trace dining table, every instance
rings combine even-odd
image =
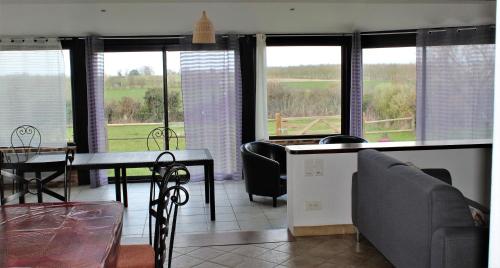
[[[128,168],[151,168],[155,164],[157,156],[164,151],[138,151],[136,152],[114,152],[92,153],[75,153],[72,165],[72,169],[77,170],[89,170],[110,169],[114,170],[115,182],[116,201],[123,201],[124,206],[128,208],[127,171]],[[175,162],[183,164],[187,166],[203,166],[204,170],[205,202],[209,204],[211,222],[216,220],[215,211],[214,161],[210,152],[208,149],[187,149],[183,150],[173,150],[169,151],[175,156]],[[47,172],[51,171],[55,172],[47,177],[51,179],[56,176],[62,174],[64,170],[65,154],[59,153],[41,153],[31,157],[24,163],[17,166],[22,169],[20,173],[35,172],[40,176],[41,172]],[[58,194],[53,192],[42,185],[41,190],[57,198]],[[39,197],[39,202],[42,202],[41,197]],[[47,179],[40,178],[42,181]]]
[[[101,202],[35,203],[0,206],[0,267],[116,267],[122,229],[123,205],[115,201]]]

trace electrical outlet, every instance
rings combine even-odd
[[[316,159],[314,162],[314,176],[323,176],[324,172],[324,163],[323,159]]]
[[[322,209],[321,202],[319,201],[306,201],[305,203],[305,207],[306,211],[317,211]]]

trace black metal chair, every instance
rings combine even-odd
[[[29,125],[21,125],[13,130],[10,137],[11,147],[16,158],[16,163],[23,163],[27,161],[33,154],[39,154],[41,145],[41,136],[40,132],[36,127]]]
[[[18,176],[9,169],[4,169],[4,165],[6,156],[0,150],[0,205],[4,205],[25,195],[24,188],[21,187],[23,181],[23,177]],[[12,192],[10,195],[6,195],[5,180],[9,180],[12,185]]]
[[[158,156],[152,169],[152,176],[150,192],[149,213],[149,245],[138,245],[120,246],[118,261],[117,267],[140,267],[144,268],[149,267],[154,267],[159,268],[163,266],[167,257],[167,239],[170,235],[170,240],[168,248],[168,267],[171,267],[173,248],[177,219],[178,207],[186,204],[189,199],[189,193],[182,185],[188,182],[190,178],[189,172],[185,166],[175,162],[175,158],[173,154],[167,151],[162,153]],[[152,231],[153,219],[154,221],[154,236]],[[166,157],[171,157],[168,159],[163,159]]]
[[[162,127],[158,127],[152,130],[151,130],[147,137],[147,147],[148,151],[157,150],[157,151],[170,150],[174,149],[177,150],[179,149],[179,142],[177,133],[173,130],[169,128]],[[175,144],[175,148],[170,148],[170,140],[174,140]],[[168,147],[167,144],[165,144],[168,143]]]
[[[7,198],[9,203],[15,196],[19,197],[21,202],[24,202],[24,197],[26,193],[29,193],[28,185],[29,181],[36,180],[33,178],[25,178],[24,173],[21,168],[24,163],[32,156],[40,153],[41,141],[41,135],[39,130],[35,127],[31,125],[22,125],[17,127],[11,132],[10,143],[11,143],[10,152],[3,156],[4,163],[7,163],[11,170],[10,171],[4,170],[2,171],[4,175],[3,179],[10,179],[12,182],[12,195]],[[39,177],[42,175],[38,172],[34,177]],[[37,189],[41,186],[37,182]]]
[[[354,136],[346,135],[334,135],[323,138],[319,142],[319,144],[333,144],[352,143],[367,143],[368,141],[362,138]]]
[[[243,162],[243,173],[245,181],[246,190],[249,195],[250,201],[253,201],[253,195],[267,196],[273,198],[273,207],[277,207],[277,198],[282,195],[286,194],[286,154],[285,147],[275,144],[263,142],[251,142],[242,145],[240,148]]]

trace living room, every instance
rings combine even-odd
[[[179,180],[176,194],[187,202],[174,202],[173,243],[159,261],[173,267],[468,267],[500,267],[500,257],[493,253],[500,239],[494,223],[498,221],[498,182],[495,166],[494,112],[495,63],[496,1],[404,1],[315,1],[43,0],[0,0],[0,152],[2,208],[22,204],[116,202],[118,235],[110,239],[117,250],[120,246],[149,244],[155,253],[162,251],[151,242],[156,222],[150,221],[152,201],[155,176],[171,176]],[[24,255],[6,255],[4,266],[29,266],[40,260]],[[435,249],[450,238],[472,239],[447,252]],[[168,162],[187,166],[180,173],[158,172],[155,166]],[[473,231],[442,230],[433,233],[441,227],[460,227]],[[416,223],[407,233],[398,224]],[[447,204],[442,206],[423,208],[424,202]],[[423,218],[440,224],[426,226]],[[29,133],[28,144],[19,136]],[[413,179],[425,182],[415,187]],[[473,211],[464,216],[464,207]],[[401,243],[405,238],[415,243]],[[405,183],[395,180],[403,176]]]

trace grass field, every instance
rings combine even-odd
[[[124,96],[130,97],[135,100],[140,101],[142,102],[144,97],[145,93],[148,90],[145,88],[122,88],[118,89],[114,88],[106,88],[104,92],[104,97],[106,102],[117,101],[121,100]]]

